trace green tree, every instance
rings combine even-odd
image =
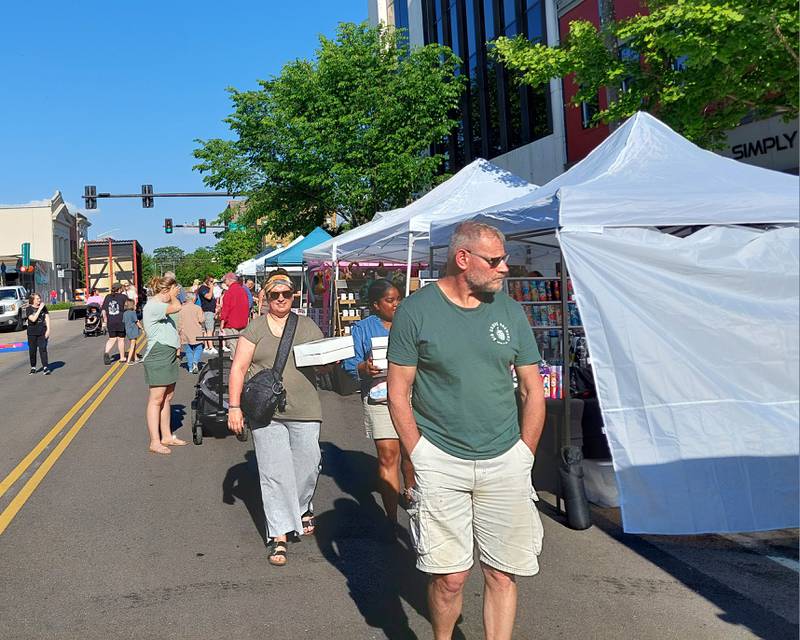
[[[157,274],[162,274],[166,271],[176,271],[181,262],[185,256],[185,252],[177,246],[169,246],[156,248],[153,252],[152,257]]]
[[[322,37],[314,60],[298,59],[284,66],[279,76],[259,82],[259,89],[250,91],[229,90],[235,110],[226,120],[235,136],[233,140],[198,140],[196,169],[205,174],[204,181],[210,187],[247,193],[249,199],[245,214],[236,223],[250,224],[259,219],[267,230],[279,233],[306,233],[336,213],[339,221],[354,226],[370,220],[377,211],[405,205],[412,195],[431,186],[444,158],[428,152],[433,144],[441,141],[458,125],[454,117],[465,81],[456,71],[459,61],[449,48],[433,45],[406,50],[402,36],[392,28],[341,23],[335,40]]]
[[[572,103],[593,102],[601,89],[607,91],[609,105],[595,114],[594,122],[617,122],[641,110],[649,111],[691,140],[705,147],[718,148],[724,143],[725,130],[735,127],[747,116],[764,117],[780,114],[788,120],[798,116],[798,13],[796,0],[649,0],[649,14],[607,23],[601,32],[586,21],[572,21],[567,39],[560,47],[549,47],[519,39],[500,38],[495,45],[496,58],[518,73],[522,82],[535,86],[573,74],[579,89]]]
[[[216,261],[216,249],[209,247],[201,247],[190,253],[185,255],[176,268],[176,277],[178,281],[185,286],[190,286],[194,279],[202,279],[207,275],[212,275],[217,276],[221,275],[222,271]]]
[[[142,279],[144,283],[148,283],[150,279],[151,279],[159,274],[157,266],[154,261],[153,256],[143,251],[142,256]]]
[[[242,262],[251,258],[261,250],[263,245],[261,233],[255,227],[232,230],[216,234],[219,240],[213,249],[214,258],[220,273],[235,271],[237,266]]]

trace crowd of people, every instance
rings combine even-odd
[[[484,581],[484,621],[487,637],[510,639],[516,613],[516,577],[537,574],[543,533],[530,476],[544,423],[544,396],[538,366],[541,358],[522,306],[500,291],[509,270],[502,234],[491,226],[466,222],[456,229],[449,246],[446,274],[401,302],[400,286],[388,278],[374,278],[366,292],[372,314],[352,326],[355,356],[340,364],[360,385],[365,434],[373,440],[378,460],[378,487],[388,524],[397,532],[398,506],[407,508],[418,568],[429,575],[428,597],[434,638],[450,638],[461,611],[464,586],[472,566],[475,544]],[[290,313],[296,286],[283,268],[271,272],[258,292],[253,280],[242,281],[233,273],[197,280],[186,291],[170,272],[152,280],[139,320],[134,292],[116,283],[103,299],[93,291],[87,302],[100,305],[108,334],[103,356],[108,364],[115,346],[122,362],[137,363],[136,346],[141,333],[148,339],[142,365],[149,390],[146,415],[150,452],[167,455],[187,443],[171,432],[170,416],[182,351],[189,371],[196,374],[203,354],[220,356],[207,337],[216,334],[237,337],[229,341],[228,429],[238,434],[247,426],[252,431],[267,535],[269,564],[287,565],[289,539],[315,533],[313,498],[320,471],[320,428],[323,416],[314,367],[297,367],[293,357],[285,357],[288,348],[324,337],[318,326],[307,317]],[[278,365],[281,397],[266,419],[255,421],[242,411],[252,379]],[[38,294],[32,294],[28,311],[28,328],[32,374],[38,353],[47,374],[48,312]],[[373,338],[389,338],[385,364],[379,367],[373,354]],[[517,391],[508,371],[516,369]]]

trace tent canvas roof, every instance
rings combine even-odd
[[[305,252],[304,256],[308,261],[338,260],[376,260],[405,262],[407,258],[409,232],[416,238],[426,238],[433,220],[456,213],[465,216],[491,205],[503,202],[532,191],[535,186],[483,159],[477,159],[456,174],[406,207],[376,214],[372,221],[355,228]],[[428,259],[427,242],[415,248],[411,261]]]
[[[798,219],[798,177],[748,165],[699,148],[647,113],[639,112],[628,120],[584,159],[567,171],[528,195],[483,210],[470,218],[495,225],[506,233],[559,227],[646,226],[764,223],[796,223]],[[461,218],[453,217],[432,224],[432,243],[437,246],[445,244]]]
[[[300,236],[286,247],[271,253],[264,258],[264,266],[299,265],[303,264],[303,251],[331,239],[330,234],[320,227],[317,227],[306,236]]]

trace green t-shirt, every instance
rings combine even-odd
[[[288,359],[282,375],[284,387],[286,388],[286,412],[274,414],[276,419],[303,421],[322,421],[321,403],[315,385],[315,372],[313,367],[296,368],[293,350]],[[246,328],[239,335],[256,345],[251,365],[248,372],[248,379],[263,369],[273,367],[280,339],[271,333],[266,315],[252,319]],[[310,318],[299,316],[292,346],[324,338],[318,326]]]
[[[436,283],[424,287],[402,302],[395,315],[390,333],[388,361],[400,365],[417,367],[412,399],[415,418],[423,436],[442,450],[460,459],[477,460],[493,458],[509,450],[520,438],[516,399],[510,367],[537,364],[541,359],[532,331],[521,306],[502,291],[472,310],[454,305],[445,295]]]
[[[153,345],[159,343],[179,349],[180,347],[180,341],[176,326],[172,318],[167,315],[166,311],[169,305],[154,297],[150,297],[143,310],[142,324],[147,337],[147,351],[149,352]]]

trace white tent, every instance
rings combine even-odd
[[[619,488],[625,531],[669,534],[760,530],[798,526],[800,352],[798,348],[800,267],[798,223],[798,178],[739,163],[698,148],[652,117],[641,113],[628,120],[581,163],[528,196],[481,212],[474,219],[493,224],[514,238],[540,230],[556,229],[584,324]],[[445,245],[458,219],[432,225],[432,245]],[[652,227],[700,227],[687,235],[667,235]]]
[[[427,260],[429,253],[428,236],[432,220],[453,215],[467,216],[488,206],[500,203],[533,191],[535,186],[483,159],[477,159],[449,179],[406,207],[376,214],[372,221],[351,230],[304,252],[304,257],[307,262],[338,261],[390,261],[406,263],[408,270],[413,262]]]

